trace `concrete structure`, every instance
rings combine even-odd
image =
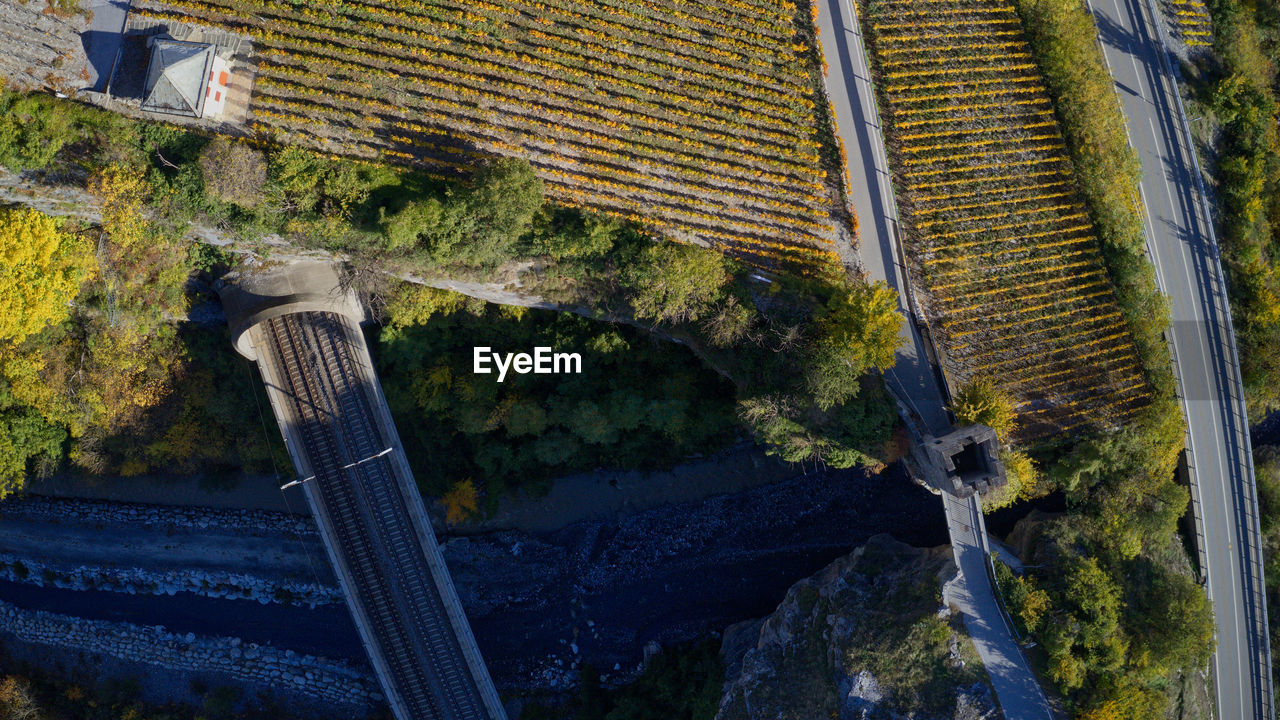
[[[197,118],[204,116],[206,99],[209,94],[209,80],[212,76],[215,53],[213,45],[187,42],[161,37],[151,37],[148,43],[151,54],[148,66],[145,94],[141,106],[144,111],[187,116]]]
[[[158,113],[170,121],[224,131],[243,126],[247,120],[253,82],[256,72],[252,57],[252,43],[245,37],[224,29],[167,20],[163,21],[129,12],[116,44],[118,48],[103,95],[88,94],[89,99],[113,111],[140,117]]]
[[[357,324],[364,322],[365,314],[358,298],[342,289],[338,269],[332,262],[319,260],[312,262],[293,263],[282,269],[263,268],[229,274],[225,277],[219,293],[231,331],[233,345],[240,354],[253,361],[258,361],[257,349],[253,346],[247,333],[253,327],[268,320],[292,313],[315,311],[333,313],[349,318]]]
[[[235,278],[221,291],[237,349],[257,362],[299,478],[371,664],[397,720],[506,720],[504,712],[458,599],[379,384],[358,321],[363,316],[358,302],[340,289],[337,272],[327,263],[307,263]]]
[[[1259,515],[1248,420],[1227,293],[1212,217],[1202,185],[1197,155],[1175,78],[1179,62],[1169,58],[1166,18],[1150,0],[1090,0],[1089,8],[1097,20],[1103,56],[1113,76],[1131,143],[1142,165],[1141,196],[1145,212],[1145,232],[1159,287],[1169,298],[1172,326],[1169,336],[1180,397],[1188,423],[1186,453],[1201,570],[1214,611],[1216,650],[1212,661],[1218,718],[1269,720],[1275,716]]]
[[[865,272],[873,280],[885,281],[899,293],[899,310],[907,317],[895,366],[885,374],[887,385],[900,404],[902,416],[912,430],[915,443],[922,443],[925,436],[943,437],[952,430],[946,407],[945,383],[935,360],[925,319],[916,309],[897,235],[897,213],[880,126],[880,121],[856,14],[850,0],[819,0],[817,25],[828,70],[826,89],[834,111],[837,131],[847,150],[852,203],[863,228],[858,249]],[[960,574],[944,591],[947,602],[958,608],[994,687],[1004,716],[1021,720],[1050,720],[1054,715],[995,598],[978,494],[962,499],[950,493],[941,492],[951,543]]]
[[[1003,465],[999,459],[999,443],[995,431],[990,427],[975,424],[955,429],[940,437],[927,435],[913,445],[913,455],[923,480],[931,486],[960,498],[966,498],[977,493],[984,493],[1007,482]]]

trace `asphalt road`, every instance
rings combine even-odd
[[[858,26],[851,0],[822,0],[818,23],[828,74],[826,85],[835,112],[837,129],[847,151],[853,205],[860,222],[859,254],[864,270],[871,280],[885,281],[898,292],[900,312],[909,320],[902,327],[902,341],[894,368],[886,373],[886,381],[893,392],[910,406],[921,433],[941,434],[951,428],[938,375],[928,359],[924,341],[911,319],[909,296],[911,290],[895,239],[897,216],[875,101]],[[1052,717],[1049,706],[996,601],[988,571],[985,532],[977,502],[942,493],[950,538],[960,576],[943,590],[947,603],[959,607],[970,635],[988,673],[1005,718],[1028,720]]]
[[[1187,145],[1170,64],[1163,57],[1160,22],[1146,0],[1090,0],[1103,48],[1127,119],[1131,142],[1141,158],[1144,175],[1141,187],[1146,210],[1147,239],[1161,288],[1170,297],[1177,376],[1189,425],[1188,450],[1208,594],[1214,605],[1217,643],[1213,664],[1219,718],[1272,718],[1270,671],[1266,641],[1266,614],[1261,565],[1257,550],[1256,500],[1244,403],[1239,394],[1238,368],[1213,233],[1197,192],[1194,152]]]

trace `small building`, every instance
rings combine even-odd
[[[218,118],[225,104],[227,88],[230,78],[226,62],[216,54],[214,45],[153,36],[149,41],[150,56],[141,110],[197,118]]]
[[[1005,468],[999,458],[999,442],[995,431],[988,426],[976,424],[953,429],[941,437],[926,435],[918,446],[913,447],[913,456],[925,482],[931,486],[963,498],[978,493],[983,493],[1006,484]]]
[[[160,115],[173,122],[226,131],[231,127],[243,127],[247,120],[252,84],[256,73],[252,61],[252,47],[248,39],[226,30],[172,21],[159,21],[130,12],[126,22],[120,49],[101,102],[118,111],[135,111],[142,117]]]

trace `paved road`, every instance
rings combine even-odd
[[[857,21],[849,0],[821,0],[818,24],[825,58],[829,67],[826,90],[835,109],[838,132],[847,150],[854,208],[861,225],[859,255],[870,279],[885,281],[898,291],[902,315],[911,319],[908,282],[895,239],[897,217],[874,97]],[[948,602],[960,608],[968,630],[990,676],[1001,708],[1007,718],[1021,720],[1052,717],[1048,704],[997,605],[990,580],[983,534],[980,510],[975,499],[963,500],[944,493],[943,498],[953,550],[961,575],[944,590]],[[922,432],[940,434],[950,428],[939,378],[928,358],[923,339],[911,321],[904,324],[896,366],[885,375],[890,388],[912,408]]]
[[[82,6],[92,14],[89,29],[83,34],[82,39],[88,61],[89,80],[86,88],[99,92],[104,91],[121,44],[121,38],[131,3],[130,0],[86,0]]]
[[[1239,394],[1239,374],[1214,236],[1197,190],[1195,155],[1188,147],[1170,64],[1162,56],[1161,27],[1148,0],[1090,0],[1102,44],[1127,119],[1131,140],[1141,159],[1148,242],[1160,285],[1171,301],[1176,369],[1189,426],[1188,456],[1198,509],[1201,552],[1209,597],[1214,603],[1218,644],[1213,663],[1219,718],[1273,718],[1262,571],[1257,548],[1256,498],[1243,398]]]

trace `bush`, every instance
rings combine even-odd
[[[215,198],[223,202],[232,203],[245,208],[253,208],[261,202],[262,192],[268,178],[266,161],[262,152],[241,142],[236,142],[221,136],[211,141],[200,155],[199,162],[204,189]]]

